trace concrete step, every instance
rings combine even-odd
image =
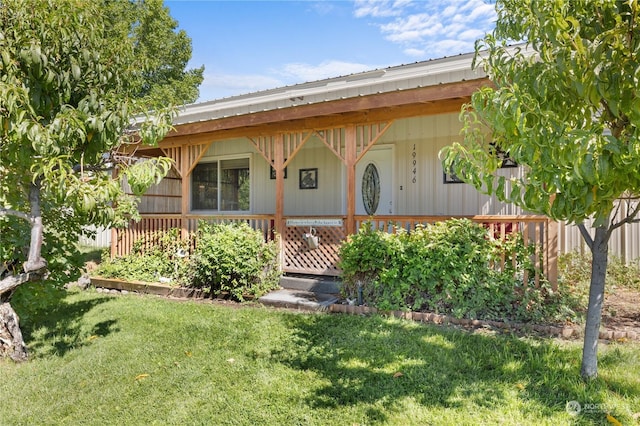
[[[340,294],[341,283],[337,277],[336,277],[301,275],[283,275],[280,280],[280,286],[285,289],[328,294]]]
[[[323,311],[328,309],[330,305],[337,303],[339,299],[336,294],[330,294],[291,289],[282,289],[268,293],[257,300],[264,305],[283,308],[291,308],[310,311]]]

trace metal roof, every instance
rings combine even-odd
[[[184,106],[174,120],[174,125],[179,125],[206,121],[267,111],[289,108],[296,106],[316,104],[332,101],[419,88],[487,77],[481,70],[472,70],[473,53],[454,56],[379,69],[349,75],[293,85]]]

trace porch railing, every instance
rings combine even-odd
[[[420,224],[428,224],[455,218],[467,218],[474,222],[484,224],[496,238],[501,238],[508,234],[516,232],[523,234],[525,244],[534,244],[536,274],[534,278],[537,284],[543,273],[554,286],[557,281],[557,223],[544,216],[529,215],[495,216],[391,216],[355,216],[357,230],[364,222],[371,222],[374,228],[396,233],[399,228],[412,231]],[[245,222],[255,229],[262,231],[265,241],[273,239],[275,234],[275,215],[227,215],[221,216],[187,215],[184,228],[181,216],[177,214],[147,214],[137,223],[133,222],[128,229],[112,229],[111,256],[118,257],[129,254],[136,242],[143,250],[153,245],[153,241],[150,237],[153,233],[174,228],[183,229],[183,236],[196,232],[198,222],[202,220],[212,223]],[[338,250],[342,239],[346,238],[346,226],[325,227],[320,230],[321,234],[319,249],[310,250],[302,240],[303,228],[287,227],[281,234],[283,249],[283,269],[287,272],[294,272],[327,275],[339,275],[338,262]],[[500,267],[513,260],[502,256]],[[340,218],[344,223],[347,219],[338,215],[330,218]]]
[[[112,229],[111,252],[111,257],[122,257],[131,253],[134,243],[138,243],[143,251],[151,247],[155,243],[150,236],[159,231],[166,231],[173,228],[183,229],[183,221],[180,214],[144,214],[139,222],[131,222],[127,229]],[[212,224],[217,223],[242,222],[249,224],[253,229],[257,229],[263,232],[265,240],[273,239],[274,232],[274,216],[267,215],[210,216],[204,215],[187,215],[184,229],[188,235],[197,232],[198,221],[202,220]]]

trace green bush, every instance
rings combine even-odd
[[[140,239],[135,242],[129,255],[111,259],[107,249],[103,254],[102,261],[93,274],[108,278],[116,278],[126,280],[134,280],[150,282],[157,282],[163,277],[173,280],[177,279],[182,270],[187,268],[186,262],[183,258],[176,256],[179,250],[187,250],[189,243],[180,238],[180,229],[174,228],[167,231],[158,231],[153,233],[146,239]],[[151,247],[145,249],[146,244]]]
[[[203,221],[199,223],[198,231],[195,237],[195,251],[187,257],[176,256],[180,250],[186,252],[192,242],[181,239],[179,228],[154,233],[146,240],[142,239],[133,244],[131,255],[112,259],[105,252],[102,263],[93,273],[106,278],[114,278],[152,282],[157,282],[163,277],[183,286],[201,288],[215,295],[227,293],[234,299],[242,301],[247,295],[258,297],[273,289],[278,287],[280,275],[276,242],[265,243],[261,232],[254,230],[245,223],[210,225]]]
[[[277,247],[275,241],[265,243],[262,233],[253,229],[247,223],[215,224],[211,225],[201,221],[198,230],[195,253],[191,256],[188,268],[182,279],[195,287],[202,288],[215,294],[228,293],[232,298],[242,301],[248,295],[258,297],[273,289],[278,288],[280,275],[278,264]]]
[[[383,310],[407,310],[436,312],[463,318],[504,319],[522,321],[559,321],[576,319],[575,308],[576,304],[553,293],[549,285],[544,281],[535,286],[533,282],[535,245],[525,245],[521,234],[508,235],[503,241],[490,238],[487,229],[466,219],[454,219],[425,226],[418,226],[410,233],[403,231],[393,234],[373,230],[370,224],[364,224],[360,231],[341,246],[340,253],[344,297],[357,300],[360,292],[363,302]],[[502,253],[505,259],[516,259],[515,264],[507,261],[503,268],[499,268]],[[524,283],[525,270],[528,274],[528,282]]]
[[[562,283],[577,290],[588,291],[591,277],[591,262],[592,258],[591,253],[587,253],[583,254],[575,251],[558,256],[558,261],[559,277]],[[640,258],[627,264],[620,258],[613,255],[609,255],[606,280],[608,288],[617,286],[640,291]]]
[[[399,288],[383,285],[387,282],[399,277],[400,272],[398,267],[402,262],[404,248],[402,242],[397,236],[385,232],[373,231],[372,224],[368,222],[363,224],[358,233],[350,236],[347,243],[341,245],[339,253],[339,266],[342,271],[342,291],[344,295],[355,299],[361,295],[364,300],[379,300],[386,306],[391,309],[402,303],[403,294]]]

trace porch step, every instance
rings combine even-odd
[[[283,275],[280,280],[280,286],[285,289],[296,290],[319,293],[330,294],[340,294],[341,284],[337,277],[336,277],[301,275]]]
[[[269,293],[259,298],[258,301],[265,305],[284,308],[292,308],[301,310],[316,311],[322,311],[326,310],[333,304],[338,302],[338,297],[334,294],[319,293],[308,291],[289,289],[281,289]]]

